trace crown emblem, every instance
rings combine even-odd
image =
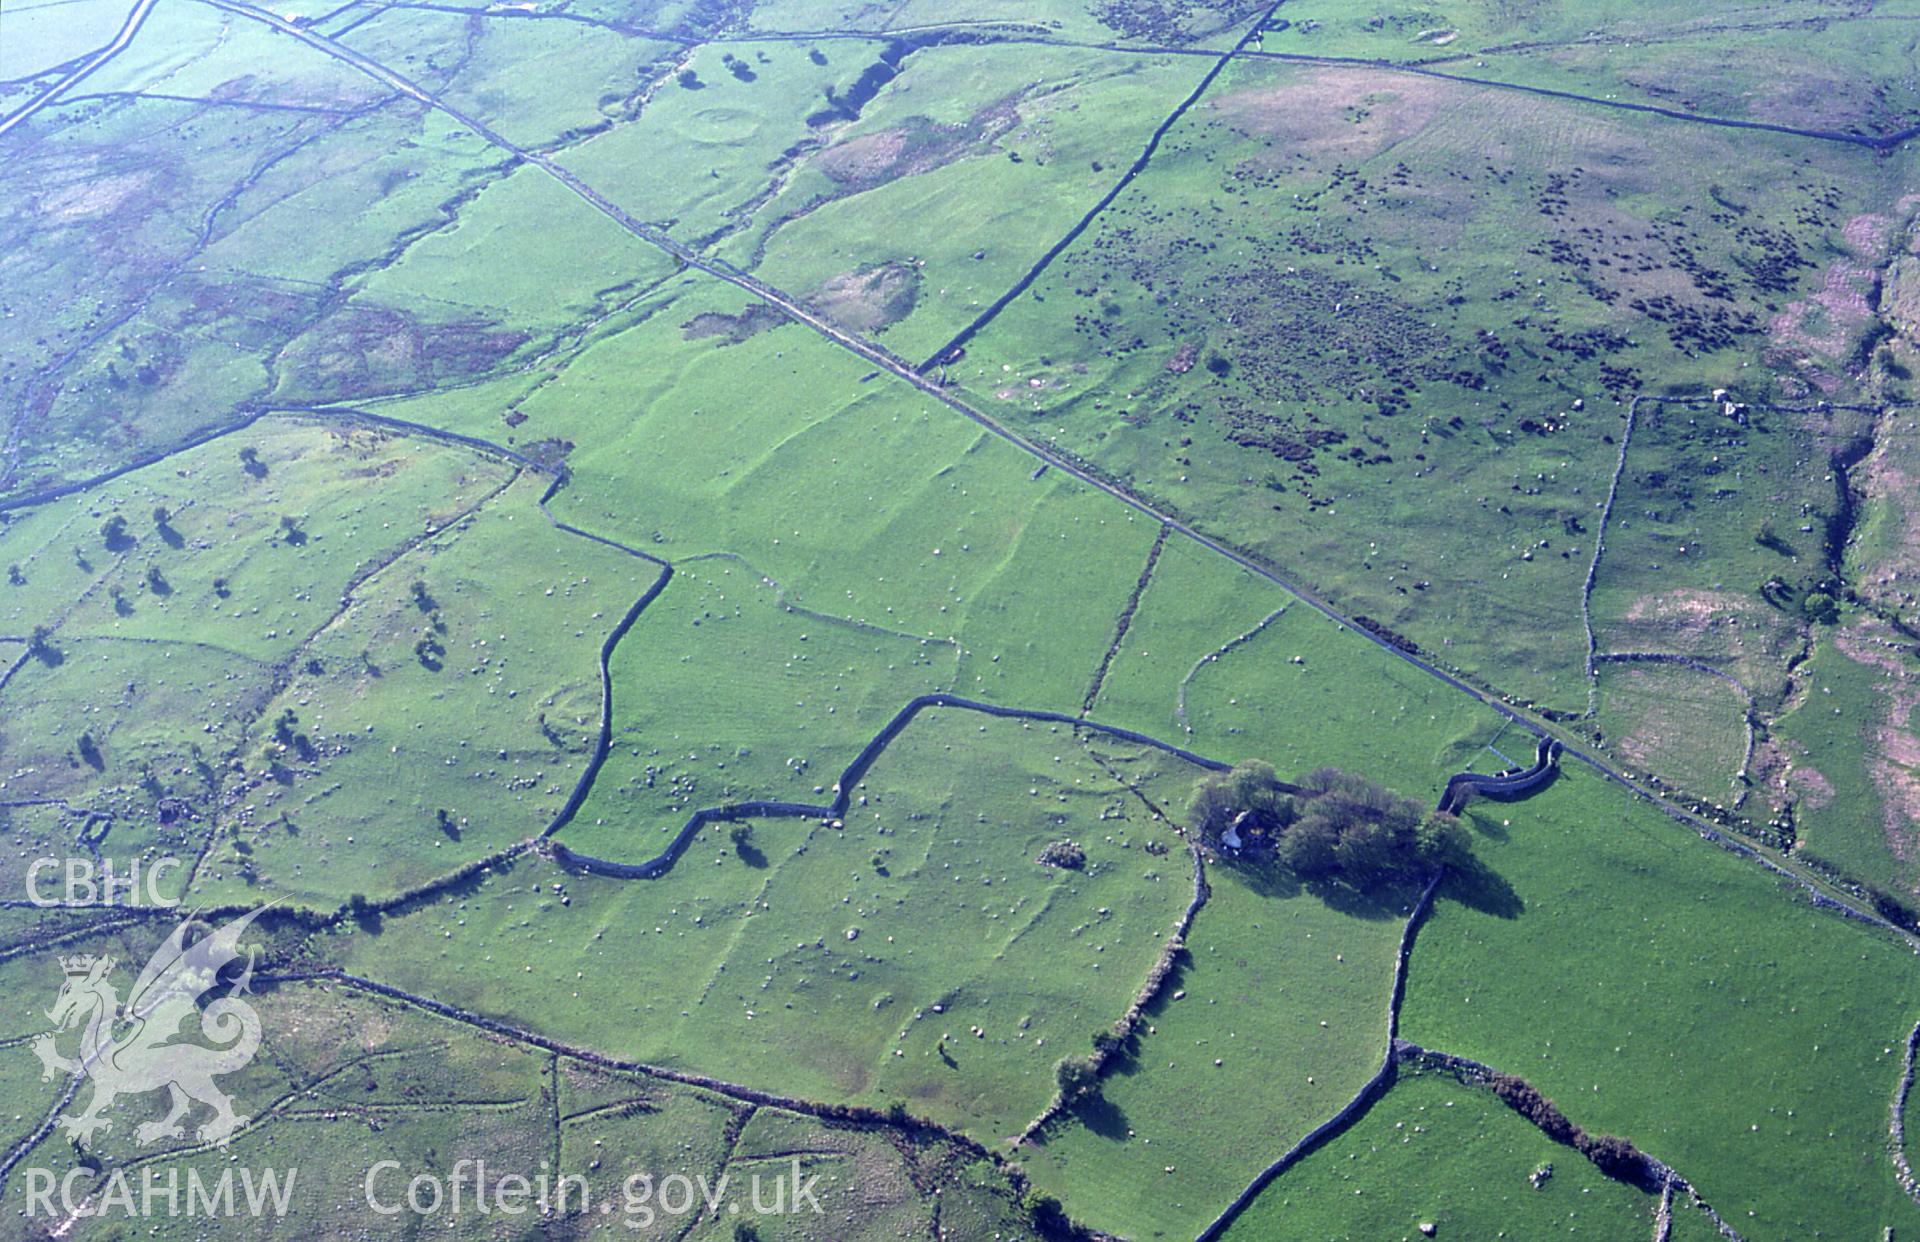
[[[70,977],[81,977],[90,974],[101,959],[91,954],[59,957],[59,962],[66,975]]]

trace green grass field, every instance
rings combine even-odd
[[[921,715],[885,752],[859,787],[841,827],[815,818],[754,820],[744,849],[723,823],[709,826],[661,880],[638,881],[572,876],[539,860],[518,862],[471,892],[451,893],[412,913],[322,947],[350,967],[405,987],[426,989],[484,1014],[513,1015],[573,1041],[778,1091],[885,1106],[895,1101],[989,1142],[1016,1132],[1047,1103],[1055,1061],[1075,1053],[1122,1014],[1192,892],[1187,867],[1178,854],[1149,855],[1145,843],[1178,844],[1062,727],[997,720],[948,708]],[[1085,872],[1058,871],[1033,861],[1047,843],[1077,840],[1090,856]],[[481,965],[451,992],[445,968],[454,960]],[[1183,791],[1192,770],[1167,776],[1159,801]]]
[[[1092,1101],[1081,1106],[1026,1158],[1035,1183],[1060,1196],[1074,1219],[1135,1239],[1196,1235],[1267,1163],[1347,1102],[1379,1069],[1388,1045],[1387,1009],[1395,956],[1411,898],[1394,892],[1363,901],[1311,892],[1218,865],[1209,869],[1213,892],[1188,937],[1189,960],[1148,1015],[1149,1032]]]
[[[354,895],[388,898],[546,830],[584,775],[601,727],[600,649],[630,607],[653,583],[659,567],[550,527],[535,504],[545,480],[527,474],[448,530],[397,558],[355,589],[352,602],[292,654],[293,673],[257,711],[237,756],[243,770],[229,788],[236,797],[213,820],[215,843],[203,862],[193,892],[202,901],[242,901],[270,895],[332,910]]]
[[[843,324],[870,334],[916,362],[931,355],[1015,281],[1115,183],[1153,129],[1196,85],[1209,63],[1193,56],[1155,59],[1066,48],[937,46],[916,50],[903,62],[901,75],[849,125],[808,155],[720,251],[779,287],[800,290]],[[883,231],[869,227],[876,216],[890,221]]]
[[[1118,38],[1171,44],[1208,43],[1238,25],[1243,27],[1265,6],[1234,0],[1217,3],[1155,7],[1138,13],[1125,6],[1087,4],[1077,0],[1049,0],[1042,4],[1013,5],[1004,0],[967,0],[960,4],[934,4],[927,0],[912,0],[891,9],[856,3],[820,4],[805,0],[772,0],[754,5],[750,23],[755,30],[780,31],[823,29],[910,30],[939,25],[1004,27],[1023,31],[1055,31],[1070,37],[1110,40]]]
[[[253,818],[253,811],[220,807],[221,790],[255,730],[272,730],[262,716],[296,661],[357,659],[348,652],[308,652],[316,635],[337,628],[342,601],[427,533],[457,522],[508,484],[512,472],[492,459],[353,426],[266,419],[237,439],[219,441],[84,494],[15,513],[0,534],[0,556],[18,571],[4,598],[9,631],[45,634],[38,653],[22,653],[0,696],[6,707],[0,750],[10,773],[5,792],[10,799],[59,799],[76,813],[102,817],[93,831],[121,858],[159,849],[191,858],[218,822]]]
[[[0,56],[0,74],[19,87],[61,63],[91,51],[110,40],[125,15],[104,1],[70,6],[47,2],[24,5],[14,14],[19,24],[4,56]],[[10,97],[6,100],[10,107],[16,100]]]
[[[372,274],[361,289],[364,300],[375,305],[432,306],[443,315],[481,316],[509,321],[553,337],[583,321],[589,322],[673,273],[677,266],[661,252],[636,245],[603,215],[570,211],[571,196],[541,170],[524,168],[482,188],[476,198],[463,205],[453,226],[422,238],[398,261]],[[511,284],[502,276],[508,272],[517,277]]]
[[[1910,768],[1900,761],[1911,724],[1910,690],[1911,664],[1883,629],[1868,623],[1857,622],[1826,633],[1805,665],[1803,697],[1779,721],[1767,771],[1770,797],[1790,805],[1803,849],[1893,893],[1911,893],[1917,874],[1907,853],[1912,821],[1905,814],[1904,792],[1911,787]]]
[[[1911,1020],[1911,951],[1893,939],[1817,911],[1749,864],[1704,844],[1653,809],[1621,802],[1586,774],[1570,773],[1527,804],[1472,811],[1477,855],[1513,889],[1504,909],[1479,911],[1445,888],[1413,956],[1403,1021],[1406,1038],[1525,1077],[1591,1132],[1621,1134],[1686,1176],[1725,1219],[1755,1237],[1847,1237],[1912,1226],[1917,1207],[1901,1191],[1886,1153],[1886,1117]],[[1828,1188],[1816,1201],[1798,1192],[1803,1178]]]
[[[554,1218],[583,1229],[610,1216],[623,1233],[658,1239],[724,1224],[714,1236],[732,1238],[732,1214],[751,1220],[774,1205],[773,1177],[792,1176],[788,1152],[799,1151],[824,1214],[761,1218],[769,1237],[824,1238],[825,1215],[872,1214],[851,1237],[880,1237],[927,1217],[935,1204],[1022,1238],[1025,1224],[1003,1176],[936,1138],[914,1143],[884,1129],[847,1127],[633,1074],[601,1069],[388,1002],[334,989],[293,984],[264,994],[257,1001],[268,1027],[288,1033],[269,1042],[245,1084],[264,1105],[228,1150],[249,1171],[270,1167],[292,1183],[288,1216],[308,1236],[343,1237],[394,1227],[395,1215],[378,1209],[407,1203],[408,1179],[418,1172],[438,1180],[445,1195],[461,1160],[488,1162],[494,1180],[522,1167],[572,1179],[568,1209]],[[75,1194],[94,1194],[106,1222],[118,1217],[108,1179],[116,1174],[131,1179],[137,1204],[143,1177],[177,1178],[183,1199],[190,1175],[211,1187],[234,1161],[186,1137],[157,1152],[109,1140],[99,1177],[80,1179]],[[665,1182],[697,1173],[723,1202],[717,1213],[700,1202],[691,1210]],[[375,1201],[332,1202],[333,1178],[362,1181],[370,1168]],[[0,1082],[9,1102],[24,1102],[37,1093],[14,1080],[24,1053],[10,1052]],[[276,1237],[273,1219],[249,1220],[228,1223],[238,1236]],[[457,1236],[495,1237],[495,1223],[455,1218]],[[206,1225],[164,1220],[154,1236],[187,1237]],[[462,1190],[472,1211],[475,1167],[468,1163]],[[760,1200],[753,1197],[756,1174],[765,1183]]]
[[[1830,314],[1815,294],[1878,261],[1871,186],[1883,171],[1842,151],[1621,115],[1431,79],[1339,68],[1237,63],[1172,132],[1147,172],[949,370],[981,408],[1084,456],[1117,478],[1287,566],[1309,583],[1511,693],[1572,711],[1584,706],[1579,595],[1631,394],[1735,383],[1743,400],[1770,396],[1771,382],[1741,370],[1767,347],[1802,350],[1801,369],[1780,381],[1781,394],[1829,387],[1868,319],[1837,299]],[[1725,161],[1734,143],[1779,150],[1796,171],[1790,188],[1733,172],[1705,187],[1680,170]],[[1793,481],[1796,427],[1783,417],[1755,429],[1761,461]],[[1727,589],[1754,592],[1765,575],[1738,574]],[[1220,223],[1197,240],[1186,223],[1197,215]],[[1743,530],[1726,552],[1750,560]],[[1499,133],[1491,147],[1466,136]]]
[[[1404,1075],[1358,1122],[1273,1182],[1224,1236],[1237,1239],[1285,1237],[1338,1242],[1421,1238],[1424,1226],[1434,1226],[1433,1236],[1485,1238],[1628,1238],[1649,1232],[1657,1199],[1610,1180],[1572,1149],[1550,1141],[1492,1096],[1436,1075]],[[1537,1188],[1530,1179],[1545,1165],[1551,1173]]]
[[[430,61],[428,67],[443,76],[439,96],[524,146],[543,149],[564,146],[629,115],[650,83],[666,73],[678,49],[675,43],[603,25],[517,18],[512,10],[492,9],[484,20],[464,15],[458,5],[439,11],[389,9],[371,16],[341,37],[345,44],[378,56],[426,46],[461,45],[461,56],[452,66]],[[556,76],[572,84],[565,92],[550,89]],[[487,12],[487,6],[474,6],[465,13]]]
[[[1615,662],[1600,666],[1597,723],[1612,752],[1632,771],[1657,773],[1724,806],[1732,804],[1747,787],[1741,776],[1745,759],[1747,704],[1739,689],[1718,677],[1693,668]]]
[[[826,103],[828,90],[847,90],[871,61],[859,44],[837,45],[819,64],[798,45],[776,43],[765,48],[712,46],[697,50],[678,72],[655,85],[638,122],[620,122],[561,153],[559,163],[610,195],[641,219],[660,224],[688,240],[707,239],[728,228],[736,211],[771,190],[770,172],[788,150],[812,137],[806,116]]]
[[[564,838],[569,846],[594,855],[637,863],[658,852],[696,809],[759,799],[824,804],[843,770],[892,717],[917,695],[952,688],[957,648],[834,618],[790,612],[780,604],[778,588],[743,561],[713,558],[679,569],[624,642],[611,665],[616,687],[613,749],[591,795]]]
[[[1405,10],[1243,0],[601,0],[356,4],[313,10],[27,1],[1,28],[0,324],[0,1153],[3,1236],[636,1236],[681,1242],[1062,1236],[1068,1221],[1118,1239],[1194,1237],[1272,1161],[1349,1102],[1389,1056],[1396,957],[1421,882],[1306,883],[1266,854],[1289,806],[1250,806],[1252,853],[1232,853],[1194,783],[1218,764],[1265,760],[1285,782],[1332,764],[1430,808],[1452,775],[1525,767],[1544,726],[1569,745],[1553,783],[1521,801],[1468,806],[1471,845],[1412,944],[1399,1034],[1527,1079],[1579,1126],[1625,1137],[1687,1178],[1743,1239],[1907,1237],[1920,1223],[1888,1152],[1888,1112],[1914,1018],[1908,942],[1835,909],[1597,777],[1577,750],[1767,838],[1767,856],[1867,911],[1920,904],[1912,376],[1920,365],[1920,206],[1909,130],[1920,117],[1910,0],[1866,6],[1439,1]],[[137,1129],[168,1106],[145,1089],[86,1143],[38,1131],[63,1090],[33,1055],[77,954],[111,955],[120,997],[173,925],[166,910],[35,909],[24,886],[41,860],[173,866],[162,896],[230,911],[276,905],[258,925],[261,1052],[227,1081],[250,1123],[226,1150]],[[1230,1232],[1253,1238],[1649,1237],[1656,1198],[1617,1182],[1479,1089],[1410,1066],[1361,1116],[1265,1189]],[[28,1172],[207,1174],[298,1160],[307,1171],[288,1222],[26,1217]],[[612,1210],[535,1219],[375,1212],[354,1182],[375,1159],[442,1174],[479,1155],[502,1171],[577,1173]],[[817,1174],[821,1216],[632,1210],[625,1176],[731,1178]],[[1014,1144],[1133,1017],[1122,1056],[1033,1143]],[[1212,884],[1165,979],[1169,941],[1195,898],[1195,848]],[[1029,714],[944,706],[889,724],[932,692]],[[1700,1242],[1713,1225],[1685,1202],[1670,1236]]]
[[[1596,642],[1600,651],[1684,655],[1737,679],[1766,717],[1780,712],[1791,686],[1791,669],[1808,638],[1806,597],[1830,585],[1830,556],[1844,505],[1850,503],[1831,460],[1834,450],[1865,433],[1864,418],[1853,411],[1742,410],[1730,417],[1723,406],[1643,402],[1625,458],[1603,558],[1596,569],[1592,602]],[[1728,722],[1744,711],[1739,690],[1684,667],[1638,664],[1625,678],[1611,671],[1601,678],[1602,697],[1633,680],[1657,698],[1699,705],[1714,721],[1684,728],[1715,754],[1673,752],[1671,763],[1655,757],[1663,743],[1620,736],[1635,728],[1601,717],[1623,760],[1655,771],[1712,801],[1724,801],[1724,774],[1737,770],[1740,761],[1726,762]]]

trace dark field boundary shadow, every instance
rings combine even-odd
[[[1450,776],[1436,809],[1442,813],[1460,815],[1474,796],[1483,797],[1498,801],[1511,801],[1526,797],[1552,784],[1557,774],[1557,763],[1564,746],[1558,740],[1541,735],[1537,740],[1537,751],[1534,765],[1524,770],[1491,775],[1465,772]]]
[[[912,698],[867,744],[842,773],[834,785],[834,800],[823,804],[754,799],[695,810],[665,849],[645,862],[627,863],[599,858],[575,851],[556,841],[551,848],[557,862],[585,873],[620,879],[654,879],[666,874],[707,823],[755,818],[844,818],[855,788],[884,751],[922,711],[932,708],[952,708],[1004,719],[1060,724],[1156,749],[1213,772],[1229,771],[1230,765],[1149,735],[1051,710],[1013,708],[972,700],[942,691]],[[556,823],[544,836],[552,836],[563,824]]]
[[[1467,863],[1450,868],[1442,887],[1441,896],[1475,911],[1508,920],[1517,919],[1526,912],[1525,902],[1504,878],[1476,858],[1472,858]]]

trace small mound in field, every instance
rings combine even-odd
[[[1082,870],[1087,862],[1084,849],[1071,839],[1063,839],[1049,844],[1039,855],[1036,860],[1038,864],[1065,870]]]
[[[856,331],[870,331],[886,327],[903,319],[912,312],[916,303],[921,279],[917,269],[906,263],[894,262],[873,267],[859,269],[829,279],[812,296],[812,303],[840,325]]]
[[[816,158],[815,164],[827,176],[840,183],[866,183],[888,178],[907,147],[907,134],[904,128],[895,128],[861,135],[835,145]]]
[[[715,336],[724,337],[723,345],[738,344],[760,333],[779,326],[787,321],[785,315],[770,305],[756,303],[735,316],[716,312],[706,312],[696,316],[681,326],[685,339],[692,340]]]
[[[1016,97],[1006,97],[983,106],[962,124],[942,124],[924,116],[908,117],[898,126],[852,137],[827,148],[814,158],[813,165],[845,191],[858,191],[940,168],[968,155],[984,152],[1002,135],[1015,127],[1020,120]]]
[[[704,146],[733,146],[749,141],[760,127],[760,120],[754,112],[744,108],[714,107],[696,113],[682,134],[691,143]]]

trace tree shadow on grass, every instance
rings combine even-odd
[[[1231,873],[1255,895],[1276,900],[1283,900],[1295,897],[1305,890],[1301,881],[1293,872],[1270,857],[1253,855],[1223,856],[1210,863],[1210,868]]]
[[[1438,894],[1480,912],[1506,919],[1515,919],[1525,912],[1525,903],[1507,881],[1478,858],[1470,858],[1466,863],[1456,865],[1451,869]]]
[[[1319,879],[1304,881],[1270,856],[1245,855],[1214,861],[1213,870],[1229,872],[1258,897],[1281,900],[1309,894],[1336,912],[1367,921],[1404,920],[1424,885],[1420,882],[1389,881],[1358,888],[1337,880]],[[1464,864],[1454,864],[1439,894],[1479,911],[1503,918],[1517,918],[1526,907],[1511,885],[1478,858],[1470,856]],[[1482,816],[1473,816],[1474,826],[1495,840],[1504,840],[1507,832],[1495,821],[1488,824]]]
[[[1332,879],[1304,880],[1270,854],[1250,852],[1238,856],[1222,857],[1211,863],[1212,870],[1229,872],[1255,896],[1275,900],[1286,900],[1306,894],[1318,899],[1330,909],[1364,920],[1403,919],[1420,892],[1420,884],[1390,880],[1360,888]]]
[[[1105,1098],[1101,1092],[1096,1091],[1084,1097],[1071,1108],[1070,1114],[1075,1121],[1097,1136],[1116,1142],[1125,1142],[1129,1135],[1128,1119],[1122,1110]]]
[[[1504,844],[1510,840],[1510,832],[1499,819],[1488,811],[1469,808],[1461,818],[1462,823],[1477,835],[1486,837],[1491,840]]]
[[[1415,884],[1388,882],[1357,889],[1344,884],[1328,881],[1315,881],[1307,886],[1307,891],[1321,900],[1328,908],[1340,913],[1368,921],[1403,920],[1419,896],[1420,886]]]

